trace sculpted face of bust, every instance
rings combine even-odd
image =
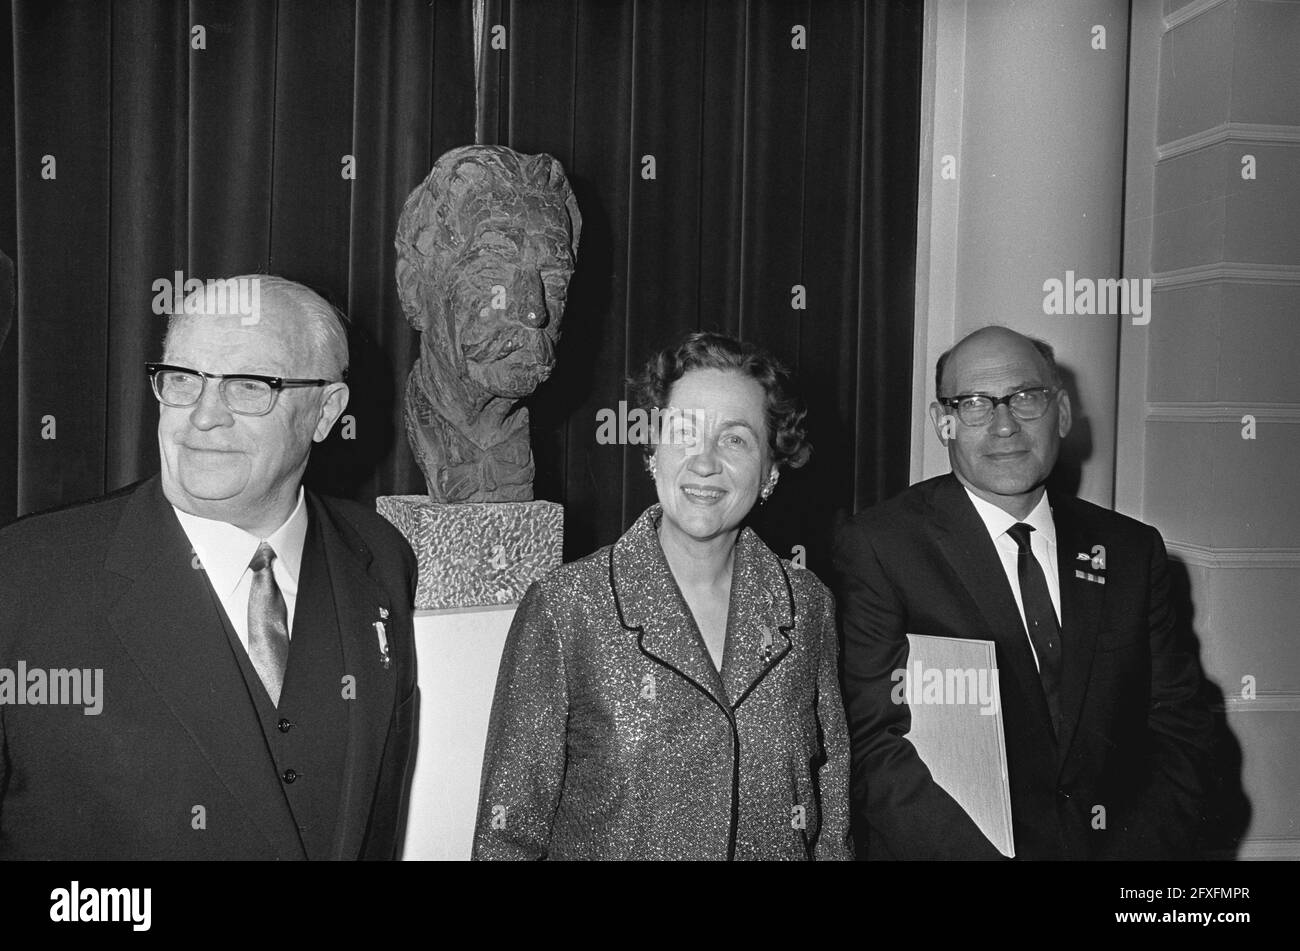
[[[551,375],[573,263],[569,248],[568,224],[563,205],[519,198],[494,212],[476,225],[473,236],[456,254],[440,282],[447,312],[460,316],[454,325],[459,352],[470,381],[495,396],[521,398],[530,394]]]
[[[531,499],[532,461],[528,440],[528,413],[518,402],[531,394],[552,372],[581,229],[581,216],[561,165],[549,155],[522,155],[505,147],[480,145],[455,149],[441,156],[424,182],[407,198],[397,229],[397,283],[405,317],[423,334],[420,357],[408,380],[406,404],[407,434],[434,501],[522,501]]]

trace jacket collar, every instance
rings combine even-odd
[[[722,706],[732,710],[740,706],[758,684],[789,653],[796,616],[793,588],[785,568],[751,528],[743,527],[736,541],[724,655],[721,673],[714,666],[695,621],[667,563],[657,534],[663,508],[657,503],[646,510],[610,550],[610,584],[622,628],[638,634],[638,645],[643,653],[687,679]]]
[[[266,842],[268,850],[280,859],[304,858],[305,854],[254,707],[248,698],[239,664],[221,624],[221,607],[162,489],[160,477],[154,476],[133,491],[106,550],[105,568],[124,578],[108,611],[108,625],[145,678]]]
[[[104,567],[126,579],[108,617],[116,635],[234,797],[238,798],[280,858],[302,857],[302,847],[253,706],[212,689],[213,682],[242,683],[242,676],[220,624],[220,607],[183,530],[163,492],[159,475],[143,482],[133,494],[108,546]],[[384,587],[369,574],[373,555],[361,536],[311,491],[306,494],[311,532],[321,543],[347,670],[356,678],[356,696],[368,698],[365,704],[349,704],[348,744],[336,841],[339,857],[351,858],[360,854],[396,693],[396,668],[381,666],[376,623],[385,617],[390,627],[396,619]],[[224,682],[215,673],[225,670]]]
[[[1108,588],[1105,583],[1105,548],[1111,546],[1111,539],[1100,532],[1095,519],[1089,519],[1077,499],[1067,496],[1051,496],[1057,531],[1057,549],[1062,621],[1062,677],[1060,687],[1060,703],[1062,720],[1061,745],[1063,750],[1067,748],[1078,724],[1092,665]],[[1092,556],[1094,560],[1086,562],[1079,559],[1080,553]]]
[[[958,479],[952,473],[932,481],[929,499],[932,517],[926,521],[930,533],[978,609],[988,633],[972,632],[971,637],[987,636],[998,644],[1000,663],[1009,668],[1014,682],[1028,686],[1039,684],[1038,673],[1018,609],[990,535]],[[1063,655],[1060,692],[1062,722],[1060,736],[1053,738],[1050,729],[1050,717],[1041,690],[1027,689],[1022,701],[1040,714],[1034,727],[1040,741],[1055,743],[1062,764],[1078,721],[1090,672],[1106,586],[1075,577],[1076,555],[1106,541],[1088,527],[1076,499],[1048,491],[1057,537],[1057,563],[1060,588]],[[1001,679],[1002,690],[1012,689],[1007,678]]]
[[[337,518],[321,498],[308,491],[309,515],[319,530],[346,669],[355,679],[355,696],[367,702],[349,704],[348,740],[335,845],[338,859],[352,859],[361,854],[397,694],[397,666],[383,664],[379,634],[382,628],[385,642],[396,639],[397,614],[383,586],[370,573],[373,554],[362,538],[344,518]]]

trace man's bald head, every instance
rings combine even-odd
[[[947,449],[955,477],[975,495],[1003,509],[1018,520],[1026,518],[1042,498],[1045,484],[1056,462],[1060,443],[1070,429],[1072,414],[1068,395],[1060,388],[1060,377],[1051,346],[1004,327],[990,326],[972,332],[939,359],[936,368],[936,400],[930,405],[930,415],[940,440]],[[987,416],[980,411],[981,400],[969,399],[970,411],[964,413],[958,403],[960,399],[982,397]]]
[[[240,323],[246,326],[266,321],[276,323],[287,344],[305,347],[311,373],[330,380],[343,380],[348,367],[349,355],[346,324],[342,314],[311,288],[275,275],[248,274],[211,282],[187,295],[184,308],[170,318],[164,344],[166,354],[180,325],[189,321],[202,321],[237,315]],[[256,290],[253,294],[244,293],[240,300],[241,304],[251,304],[246,313],[233,307],[234,288],[244,282]]]
[[[160,400],[158,429],[163,493],[177,509],[200,517],[223,521],[261,538],[269,537],[293,512],[313,444],[324,440],[346,407],[350,389],[341,379],[347,363],[347,341],[341,319],[325,300],[306,287],[278,277],[247,275],[206,284],[188,297],[182,314],[170,320],[162,362],[183,374],[200,374],[203,380],[192,402]],[[280,379],[263,413],[232,408],[226,394],[233,377],[267,377]]]
[[[982,352],[990,350],[1014,353],[1026,347],[1034,349],[1041,360],[1045,378],[1052,386],[1060,386],[1061,378],[1053,347],[1045,341],[1025,335],[1005,327],[997,326],[986,326],[973,331],[941,355],[936,362],[935,378],[936,396],[955,396],[943,390],[945,366],[964,348],[973,349]]]

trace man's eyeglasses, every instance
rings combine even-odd
[[[293,379],[252,374],[214,374],[188,368],[156,363],[147,363],[146,368],[155,395],[162,404],[177,408],[193,407],[201,398],[208,379],[219,380],[219,393],[226,407],[234,414],[253,416],[267,415],[274,407],[279,391],[286,387],[325,386],[335,381],[320,379]]]
[[[938,402],[954,413],[964,425],[977,426],[988,422],[993,416],[997,406],[1006,404],[1014,417],[1022,422],[1040,418],[1046,413],[1053,397],[1059,392],[1061,388],[1044,386],[1026,388],[998,398],[977,394],[956,396],[947,398],[939,397]]]

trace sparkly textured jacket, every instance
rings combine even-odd
[[[661,508],[655,504],[614,544],[556,570],[529,588],[515,617],[502,658],[487,741],[474,848],[475,859],[851,859],[847,794],[849,750],[837,675],[837,639],[833,598],[814,574],[778,559],[748,527],[737,542],[722,671],[715,668],[656,537]]]

